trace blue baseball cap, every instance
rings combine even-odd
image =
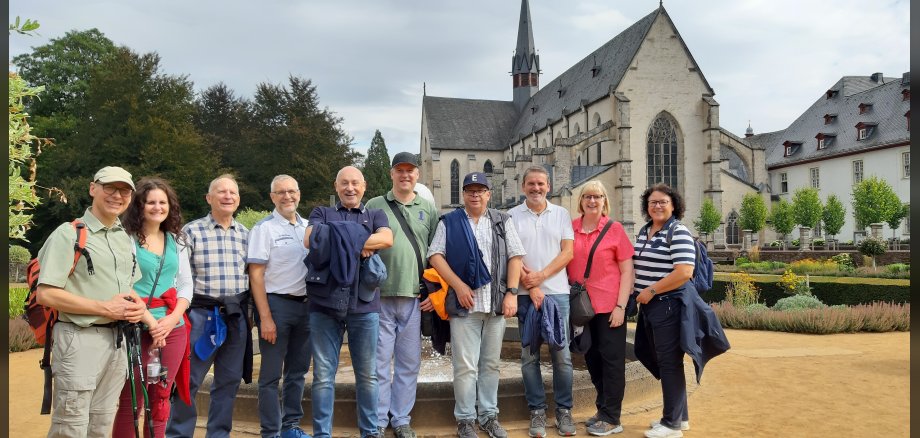
[[[481,172],[471,172],[464,177],[462,188],[466,188],[467,186],[477,184],[482,185],[491,190],[492,186],[485,174]]]

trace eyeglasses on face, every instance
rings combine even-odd
[[[284,190],[282,191],[277,191],[271,192],[274,194],[279,196],[283,196],[287,195],[288,196],[292,196],[292,197],[296,195],[301,191],[297,190]]]
[[[649,201],[648,204],[653,207],[657,207],[660,206],[662,207],[669,204],[671,202],[668,200],[663,200],[657,201],[659,200],[655,200],[653,201]]]
[[[465,194],[471,197],[480,197],[485,195],[490,190],[486,189],[482,189],[480,190],[463,190],[464,194]]]
[[[582,199],[589,200],[594,200],[596,201],[601,200],[605,198],[605,196],[601,194],[585,194],[587,195],[582,195]]]
[[[134,190],[128,187],[124,188],[119,188],[112,184],[101,184],[104,194],[111,195],[117,192],[123,197],[129,197],[132,193]]]

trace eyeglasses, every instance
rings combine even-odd
[[[588,195],[582,195],[582,199],[589,200],[595,200],[595,201],[604,199],[606,197],[603,195],[599,195],[601,194],[596,195],[590,194],[586,194]]]
[[[132,195],[133,189],[129,188],[119,188],[114,185],[110,184],[101,184],[104,194],[111,195],[117,192],[123,197],[128,197]]]
[[[292,197],[296,195],[301,191],[297,190],[285,190],[283,191],[275,191],[270,193],[272,193],[279,196],[283,196],[287,195],[288,196],[292,196]]]
[[[478,197],[485,196],[483,195],[490,191],[487,189],[484,189],[480,190],[464,190],[465,194],[471,197]]]
[[[663,200],[659,201],[649,201],[648,204],[653,207],[662,207],[669,204],[671,202],[668,200]]]

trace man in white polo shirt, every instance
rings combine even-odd
[[[548,202],[546,196],[550,190],[548,170],[541,166],[532,166],[524,171],[522,189],[526,197],[525,203],[510,209],[509,213],[526,251],[521,281],[522,288],[527,290],[518,295],[518,315],[526,313],[531,305],[540,310],[546,300],[553,300],[565,324],[567,337],[569,313],[569,287],[565,267],[573,256],[574,235],[570,215],[566,209]],[[572,390],[573,378],[571,355],[567,347],[555,352],[551,347],[550,352],[553,365],[553,390],[556,408],[556,424],[558,434],[562,436],[575,436],[575,428],[571,413],[573,402]],[[540,368],[539,351],[534,355],[529,346],[522,349],[522,374],[526,398],[531,415],[530,437],[546,437],[546,397]]]
[[[249,233],[248,262],[252,296],[257,310],[255,317],[260,336],[261,365],[259,375],[259,397],[258,402],[262,437],[300,438],[310,436],[300,429],[299,423],[303,416],[302,401],[305,374],[308,370],[311,356],[309,318],[305,278],[308,271],[304,261],[307,251],[303,244],[307,221],[296,212],[301,197],[297,181],[287,175],[278,175],[272,180],[270,196],[275,206],[271,215],[258,222]],[[284,381],[279,404],[279,384],[283,368]]]

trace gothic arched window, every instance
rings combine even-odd
[[[594,113],[594,117],[593,118],[594,122],[594,126],[595,128],[600,126],[601,124],[601,118],[599,114],[598,113]]]
[[[662,113],[653,122],[648,132],[647,143],[647,187],[659,183],[664,183],[674,189],[678,189],[678,138],[676,128],[671,118]]]
[[[460,203],[460,194],[459,192],[460,188],[459,173],[460,175],[459,164],[456,159],[451,162],[450,169],[450,203],[455,205]]]
[[[740,228],[738,222],[739,218],[737,212],[733,210],[729,215],[726,221],[725,232],[726,244],[731,245],[736,245],[741,243],[740,232]]]
[[[483,167],[483,172],[487,174],[492,174],[493,172],[493,165],[491,161],[490,160],[486,160]]]

